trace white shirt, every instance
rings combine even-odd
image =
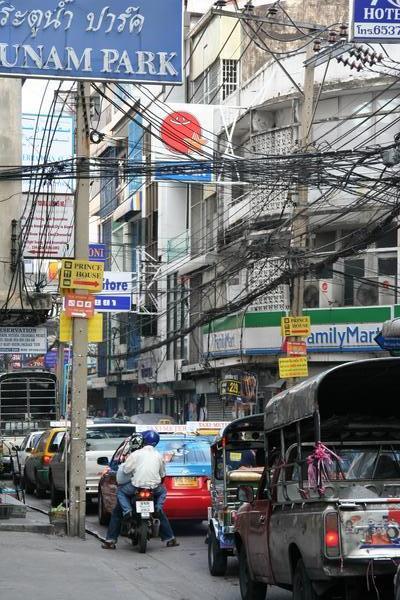
[[[165,477],[165,466],[161,454],[152,446],[146,446],[132,453],[127,459],[123,465],[122,472],[133,475],[131,481],[133,486],[138,488],[143,487],[153,489],[160,485],[162,478]]]

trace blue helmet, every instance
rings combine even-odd
[[[160,436],[159,435],[156,431],[152,430],[149,430],[142,432],[143,441],[143,445],[146,446],[146,445],[150,445],[154,447],[158,444],[160,440]]]

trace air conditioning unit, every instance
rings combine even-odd
[[[242,270],[228,280],[226,286],[227,302],[238,302],[245,293],[246,289],[246,270]]]
[[[392,305],[395,303],[395,295],[396,282],[394,277],[390,276],[369,277],[367,281],[359,281],[354,283],[354,305],[357,306]]]
[[[332,279],[311,280],[305,281],[304,292],[304,306],[307,308],[330,308],[338,306],[343,306],[344,302],[344,285],[342,280],[337,278]]]

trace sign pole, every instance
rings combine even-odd
[[[87,409],[87,363],[88,341],[88,319],[77,317],[73,319],[72,395],[71,408],[70,481],[69,530],[71,536],[85,538],[86,488],[86,431]],[[82,260],[88,260],[89,232],[89,159],[90,155],[89,124],[90,82],[79,82],[77,92],[76,143],[77,162],[78,168],[75,208],[75,257]],[[75,293],[87,293],[78,291]]]

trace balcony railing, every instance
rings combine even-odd
[[[189,254],[189,232],[185,231],[184,233],[168,241],[167,246],[167,262],[169,263],[179,259],[183,258]]]

